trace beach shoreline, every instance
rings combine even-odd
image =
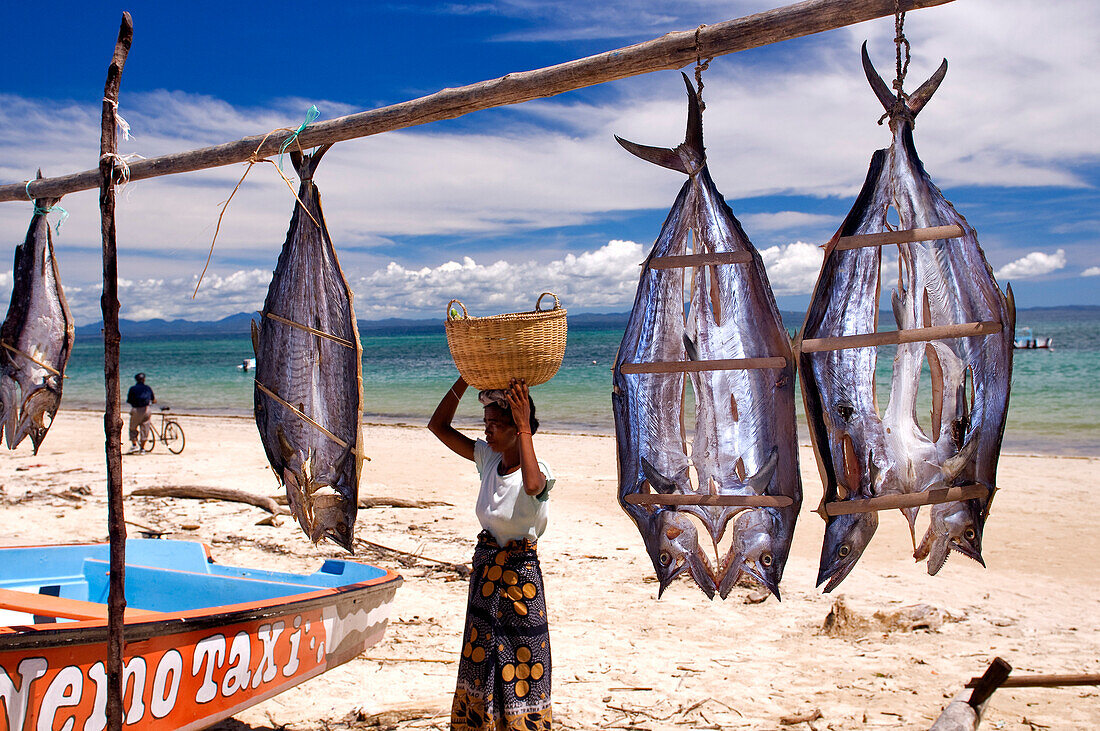
[[[617,504],[614,438],[550,431],[536,435],[538,453],[556,472],[549,529],[538,544],[549,600],[556,719],[562,728],[779,728],[782,717],[819,710],[818,729],[927,729],[942,707],[998,655],[1026,673],[1100,673],[1100,525],[1092,518],[1099,504],[1100,459],[1002,456],[997,497],[985,533],[986,569],[956,553],[935,578],[914,562],[906,521],[897,511],[887,513],[859,565],[833,595],[814,588],[823,524],[814,512],[822,491],[812,449],[799,449],[805,497],[781,588],[784,601],[760,597],[752,587],[737,587],[726,601],[708,600],[689,580],[677,580],[658,601],[654,572],[637,531]],[[461,642],[467,580],[438,563],[413,560],[359,543],[355,559],[398,571],[404,578],[384,640],[362,656],[236,716],[220,728],[240,731],[347,729],[342,720],[413,704],[421,710],[394,728],[444,728]],[[333,544],[312,545],[290,517],[266,526],[267,512],[237,503],[131,496],[139,487],[204,485],[235,488],[267,497],[280,494],[250,417],[181,416],[188,446],[178,457],[158,446],[151,454],[123,456],[123,482],[131,538],[150,528],[167,538],[203,541],[219,563],[312,573],[325,558],[347,557]],[[468,563],[478,528],[473,506],[478,482],[473,466],[449,452],[418,424],[365,423],[366,452],[360,495],[422,499],[444,503],[430,508],[360,509],[356,536],[379,545],[449,563]],[[95,411],[61,411],[37,456],[25,445],[0,457],[0,496],[6,515],[5,545],[101,541],[107,536],[102,414]],[[995,694],[982,727],[1076,729],[1100,726],[1100,701],[1094,688],[1002,690]],[[838,594],[864,623],[833,638],[821,630]],[[885,626],[876,617],[923,604],[934,619],[923,628]],[[922,510],[918,538],[928,519]]]

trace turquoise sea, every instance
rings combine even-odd
[[[1100,310],[1021,310],[1017,324],[1032,327],[1037,337],[1054,337],[1055,350],[1016,351],[1005,450],[1011,452],[1100,456],[1100,378],[1094,369],[1100,361]],[[136,371],[144,371],[160,403],[179,413],[251,414],[253,393],[252,375],[237,368],[243,359],[253,356],[250,338],[244,333],[238,336],[147,336],[123,338],[121,358],[124,394]],[[423,424],[457,375],[441,327],[435,332],[369,332],[362,335],[365,420]],[[609,433],[614,429],[610,406],[610,370],[623,330],[570,328],[564,364],[554,380],[533,390],[543,429]],[[79,336],[67,372],[63,408],[101,410],[103,401],[102,341],[97,337]],[[881,347],[878,359],[879,408],[886,408],[893,348]],[[475,399],[468,395],[458,413],[459,421],[474,425],[481,415]],[[786,324],[792,332],[802,324],[791,316]]]

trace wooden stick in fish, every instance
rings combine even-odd
[[[936,489],[915,493],[886,495],[874,498],[828,502],[824,507],[826,515],[833,516],[880,511],[901,508],[915,507],[968,499],[985,498],[990,491],[983,486],[974,484],[970,485]]]
[[[894,0],[809,0],[749,16],[668,34],[649,41],[536,70],[519,72],[466,86],[446,89],[424,97],[309,125],[297,138],[303,149],[457,117],[480,110],[552,96],[585,87],[660,70],[679,69],[702,58],[712,58],[895,14]],[[129,164],[131,181],[222,166],[277,154],[285,141],[297,132],[290,130],[276,134],[259,134],[216,146],[151,158]],[[29,193],[33,198],[54,197],[98,186],[98,171],[87,171],[66,176],[31,181],[27,190],[23,182],[0,186],[0,201],[25,201]],[[945,4],[953,0],[899,0],[897,9],[903,12]]]

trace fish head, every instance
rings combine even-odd
[[[326,538],[331,540],[352,554],[353,533],[356,511],[348,509],[348,501],[339,491],[325,487],[309,496],[311,520],[307,530],[313,543],[317,543]]]
[[[61,396],[59,392],[49,388],[39,388],[34,391],[25,399],[21,410],[22,414],[15,435],[14,440],[17,445],[26,436],[30,437],[36,455],[48,431],[60,403]]]
[[[714,580],[698,545],[698,532],[694,525],[686,516],[671,510],[660,510],[651,521],[652,530],[643,532],[643,538],[655,569],[659,584],[658,599],[678,576],[686,570],[705,592],[712,597],[716,588]]]
[[[738,579],[741,573],[746,574],[767,588],[776,598],[781,600],[779,586],[783,570],[783,558],[777,554],[776,546],[779,529],[779,516],[773,508],[746,510],[735,519],[733,543],[731,547],[732,558],[722,583],[722,590],[727,592]]]
[[[982,531],[975,499],[965,501],[955,501],[934,505],[931,510],[929,529],[914,554],[917,561],[927,557],[927,570],[930,575],[936,575],[945,563],[951,550],[955,550],[985,566],[982,554]]]
[[[877,512],[832,516],[826,527],[819,567],[817,585],[827,582],[824,591],[829,592],[842,582],[852,570],[873,536],[878,524]]]

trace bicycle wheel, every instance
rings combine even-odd
[[[185,446],[185,436],[182,429],[177,422],[167,422],[164,427],[162,435],[162,440],[167,449],[174,454],[180,454],[183,450]]]
[[[143,453],[151,452],[155,446],[156,436],[156,432],[152,425],[150,425],[144,434],[139,434],[139,451]]]

